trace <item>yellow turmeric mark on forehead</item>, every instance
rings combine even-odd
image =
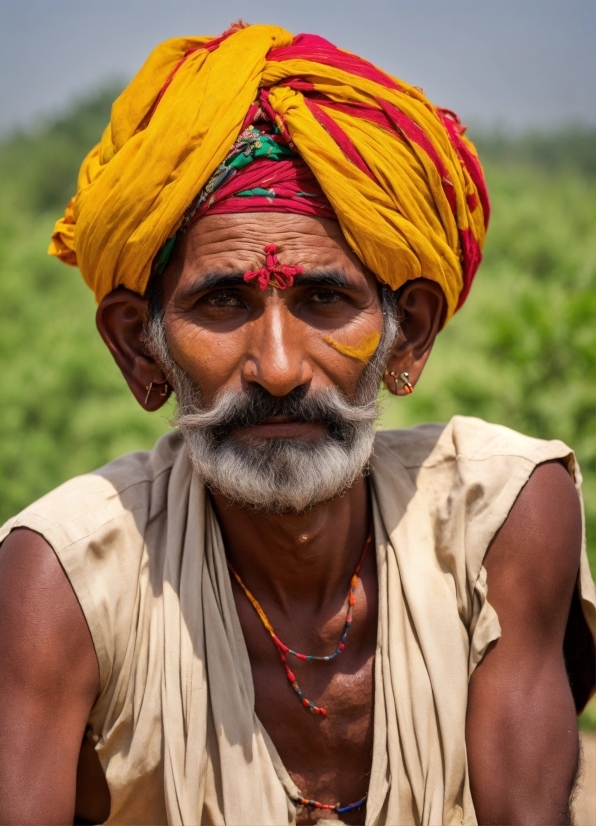
[[[374,332],[364,338],[358,346],[343,345],[337,342],[330,336],[324,336],[323,340],[332,347],[342,354],[352,358],[357,359],[366,363],[370,360],[376,351],[380,340],[380,333]]]

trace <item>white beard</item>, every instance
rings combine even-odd
[[[146,342],[165,372],[176,393],[179,412],[172,422],[182,433],[195,471],[210,488],[220,492],[232,501],[270,512],[301,512],[341,494],[366,472],[373,447],[378,408],[376,400],[383,369],[398,331],[397,313],[393,293],[383,291],[384,330],[377,351],[364,369],[359,382],[354,403],[350,403],[335,386],[316,394],[301,394],[299,388],[284,399],[274,399],[260,387],[255,387],[253,395],[263,397],[260,420],[289,410],[299,419],[328,423],[324,435],[312,442],[295,439],[235,439],[229,432],[246,421],[253,424],[260,419],[253,413],[251,418],[251,401],[248,393],[229,392],[218,397],[210,408],[206,409],[200,388],[173,360],[166,342],[163,317],[153,317],[147,324]]]

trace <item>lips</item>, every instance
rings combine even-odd
[[[234,428],[233,435],[237,438],[253,438],[272,439],[295,438],[309,441],[320,437],[327,428],[323,423],[306,421],[294,417],[280,416],[272,416],[259,423],[248,426]]]

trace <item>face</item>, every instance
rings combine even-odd
[[[206,216],[180,238],[172,261],[162,278],[161,310],[146,323],[147,300],[126,290],[114,290],[98,308],[98,327],[139,401],[148,409],[156,409],[150,383],[166,380],[176,393],[179,409],[178,422],[195,468],[208,485],[236,502],[273,511],[301,511],[343,492],[361,475],[372,452],[377,393],[384,366],[393,371],[408,370],[414,382],[432,346],[443,305],[440,290],[422,279],[406,287],[401,309],[410,340],[397,335],[397,310],[393,294],[383,289],[347,246],[337,222],[298,215],[252,213]],[[264,267],[266,245],[275,245],[280,264],[302,267],[292,286],[284,290],[244,280],[244,273]],[[364,343],[380,341],[375,352],[363,357]]]
[[[300,386],[314,393],[336,387],[352,401],[364,366],[362,362],[341,354],[324,340],[327,335],[342,344],[357,347],[366,337],[384,330],[378,282],[349,249],[336,221],[296,215],[251,213],[205,216],[181,240],[174,260],[164,277],[165,326],[168,345],[174,360],[200,388],[207,406],[226,391],[244,391],[257,385],[275,397],[284,397]],[[303,269],[291,288],[282,291],[271,286],[262,291],[256,282],[246,283],[242,275],[265,265],[264,246],[275,243],[281,264],[300,265]],[[290,438],[313,439],[321,435],[321,427],[313,424],[274,422],[255,426],[250,435],[262,438]],[[238,431],[236,439],[247,435]]]
[[[253,214],[206,217],[184,237],[163,282],[164,322],[152,324],[152,346],[176,390],[180,411],[178,422],[197,472],[213,487],[236,501],[272,510],[302,510],[343,491],[360,473],[371,452],[379,375],[377,362],[371,365],[341,353],[333,345],[357,348],[362,341],[381,337],[385,324],[377,282],[351,254],[334,222],[294,216]],[[274,243],[280,263],[302,267],[293,285],[283,289],[245,281],[244,274],[264,266],[264,247]]]

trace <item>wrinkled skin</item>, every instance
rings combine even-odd
[[[241,390],[256,382],[278,397],[303,384],[314,390],[335,385],[352,399],[363,365],[325,344],[324,334],[352,347],[383,326],[377,282],[350,251],[334,222],[291,215],[249,215],[204,217],[184,236],[163,279],[167,341],[175,359],[200,387],[208,404],[224,389]],[[561,649],[579,563],[581,525],[578,496],[567,473],[557,462],[540,466],[526,485],[486,556],[490,599],[499,616],[503,633],[471,678],[466,732],[472,791],[480,824],[563,823],[579,750],[574,707]],[[69,823],[75,813],[98,823],[109,814],[109,792],[93,750],[81,744],[88,716],[99,689],[98,667],[88,629],[72,590],[50,547],[38,534],[18,529],[3,543],[0,562],[0,823]],[[362,570],[349,646],[341,657],[319,670],[295,666],[299,683],[304,673],[311,694],[331,710],[324,721],[305,713],[288,687],[276,652],[252,608],[233,581],[234,595],[251,662],[258,714],[299,788],[324,802],[350,802],[366,793],[371,764],[373,675],[377,614],[376,567],[371,553]],[[329,651],[335,646],[345,619],[345,582],[360,554],[371,521],[366,482],[361,478],[343,495],[301,514],[267,515],[233,504],[214,491],[213,500],[230,560],[262,604],[280,637],[303,651]],[[168,378],[142,346],[146,300],[126,290],[115,290],[98,307],[98,327],[138,402],[151,411],[165,402],[158,388]],[[428,358],[445,309],[442,293],[435,284],[422,278],[405,286],[400,295],[402,326],[387,367],[397,374],[406,369],[415,385]],[[263,265],[263,245],[275,243],[282,263],[303,265],[305,274],[287,291],[244,284],[239,275]],[[270,420],[253,429],[263,438],[317,439],[323,425]],[[346,823],[364,823],[365,809],[344,816]],[[403,388],[387,376],[388,392],[404,395]],[[305,811],[299,822],[311,823],[318,815]],[[232,437],[242,439],[250,435],[239,428]],[[344,280],[330,285],[331,275]]]

